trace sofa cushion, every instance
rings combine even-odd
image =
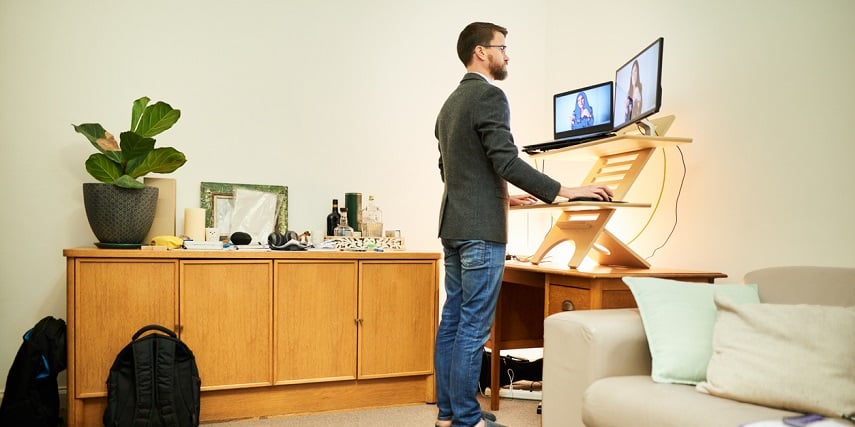
[[[759,303],[756,285],[703,284],[655,278],[624,277],[623,280],[631,290],[639,309],[649,344],[652,361],[651,377],[655,382],[669,383],[696,384],[705,379],[707,366],[712,352],[712,334],[715,321],[716,309],[713,300],[714,292],[722,293],[739,302]]]
[[[855,335],[855,308],[811,305],[751,304],[738,304],[718,294],[714,300],[718,308],[718,317],[714,327],[713,352],[708,368],[706,381],[698,385],[697,389],[718,396],[751,403],[834,417],[855,412]]]
[[[595,381],[585,392],[583,400],[582,420],[587,427],[713,427],[729,426],[735,427],[745,423],[767,420],[779,420],[785,416],[797,415],[796,413],[720,398],[697,392],[694,386],[677,384],[665,384],[653,382],[650,376],[637,376],[609,377]]]

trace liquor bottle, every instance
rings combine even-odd
[[[362,213],[362,224],[360,225],[360,229],[364,237],[382,237],[383,227],[382,216],[382,212],[375,204],[373,195],[369,195],[368,203]]]
[[[353,236],[353,228],[348,225],[347,212],[347,208],[341,208],[341,213],[338,226],[334,230],[333,236]]]
[[[339,212],[338,199],[333,199],[332,204],[332,212],[327,216],[326,229],[326,236],[333,236],[335,228],[338,226],[340,219],[341,215]]]

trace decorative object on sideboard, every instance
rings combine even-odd
[[[340,211],[339,223],[337,227],[335,227],[333,235],[342,237],[347,236],[354,236],[354,231],[352,227],[348,223],[348,212],[347,208],[341,208]]]
[[[220,233],[220,240],[228,240],[231,234],[236,231],[247,231],[240,229],[232,230],[231,218],[235,205],[235,189],[246,189],[266,193],[274,193],[277,198],[276,216],[273,229],[267,232],[288,232],[288,186],[210,182],[200,182],[200,207],[206,209],[205,228],[218,228]],[[267,233],[258,237],[266,239]]]
[[[229,239],[233,244],[238,245],[249,245],[252,241],[252,236],[247,233],[238,231],[233,233],[232,233]]]
[[[357,192],[349,192],[345,194],[345,206],[348,213],[347,217],[348,225],[352,227],[354,232],[361,232],[360,225],[362,222],[362,194]]]
[[[360,236],[362,237],[348,236],[326,236],[326,241],[322,244],[334,249],[357,251],[381,250],[402,251],[406,249],[404,237],[378,237],[380,238]]]
[[[191,240],[198,241],[206,241],[205,232],[206,227],[205,222],[206,210],[202,208],[185,208],[184,213],[184,235]]]
[[[361,223],[360,228],[364,237],[374,237],[378,238],[383,236],[383,230],[382,211],[375,203],[374,195],[370,195],[369,200],[360,217]]]
[[[158,190],[157,205],[152,225],[143,242],[150,242],[155,236],[177,236],[176,221],[177,221],[176,194],[177,183],[175,178],[155,177],[145,176],[143,180],[144,185],[148,187],[156,187]]]
[[[133,247],[141,244],[153,223],[157,202],[158,188],[147,187],[137,179],[151,173],[171,173],[186,162],[185,154],[171,147],[155,147],[155,136],[172,127],[180,117],[180,111],[161,101],[151,105],[149,97],[142,97],[133,102],[130,130],[121,133],[118,141],[98,123],[86,123],[73,126],[75,131],[85,136],[98,151],[90,156],[85,163],[86,171],[101,183],[83,183],[85,209],[90,226],[99,241],[98,247]]]
[[[332,209],[330,213],[326,216],[326,236],[333,236],[335,228],[339,225],[341,215],[339,207],[338,199],[332,199]]]
[[[98,239],[97,246],[118,248],[140,246],[153,223],[159,189],[152,187],[146,187],[142,189],[130,189],[108,184],[98,183],[83,183],[83,192],[86,215],[92,231]]]

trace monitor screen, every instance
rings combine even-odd
[[[612,104],[613,86],[612,82],[605,82],[586,87],[560,93],[554,95],[554,139],[561,139],[576,136],[610,132],[612,128]]]
[[[661,104],[661,81],[662,55],[664,39],[659,38],[622,66],[617,69],[615,78],[614,113],[614,129],[616,130],[641,120],[659,111]]]

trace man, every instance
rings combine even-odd
[[[492,23],[471,23],[460,33],[457,46],[458,56],[468,70],[461,83],[445,102],[438,116],[435,131],[440,152],[439,167],[444,189],[440,213],[439,233],[444,249],[446,299],[436,340],[435,359],[438,415],[436,426],[497,427],[493,414],[482,414],[477,398],[477,384],[481,366],[483,348],[493,321],[503,272],[507,239],[507,206],[535,203],[536,198],[550,203],[557,197],[592,197],[604,200],[612,196],[610,188],[597,185],[569,188],[541,173],[520,158],[510,130],[509,106],[503,91],[489,82],[507,77],[506,29]],[[529,193],[521,196],[508,196],[507,181]]]

